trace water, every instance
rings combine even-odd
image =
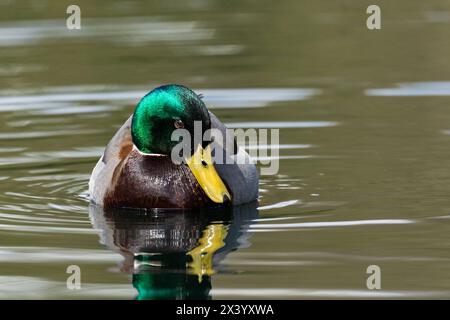
[[[382,1],[382,30],[370,31],[365,28],[367,2],[285,1],[274,7],[270,1],[160,1],[158,2],[122,1],[113,4],[100,1],[79,1],[83,14],[82,31],[67,31],[64,21],[66,7],[45,1],[0,1],[0,298],[79,298],[134,299],[174,297],[231,298],[450,298],[450,122],[449,5],[440,1]],[[104,212],[87,201],[87,184],[91,171],[108,140],[133,110],[134,105],[145,92],[162,83],[183,83],[204,94],[206,102],[223,121],[233,127],[280,128],[280,169],[278,175],[261,177],[259,206],[187,215],[131,216],[124,212]],[[382,269],[382,291],[367,290],[367,266],[375,264]],[[78,265],[81,269],[81,290],[66,289],[67,266]],[[203,253],[208,263],[202,265],[198,257]]]

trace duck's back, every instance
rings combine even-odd
[[[133,145],[131,135],[131,128],[132,116],[130,116],[114,135],[109,142],[106,147],[103,154],[98,161],[92,172],[89,183],[89,188],[90,200],[96,204],[102,206],[104,205],[103,201],[108,190],[110,190],[114,173],[120,164],[123,163],[133,148]]]

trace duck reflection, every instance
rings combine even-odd
[[[236,207],[207,209],[196,211],[175,211],[145,213],[136,211],[121,209],[104,209],[95,205],[90,205],[90,214],[94,227],[101,230],[100,242],[108,247],[124,256],[124,260],[121,264],[121,270],[128,273],[132,273],[132,282],[138,293],[136,299],[210,299],[211,277],[220,268],[219,264],[229,252],[250,245],[248,229],[250,222],[258,217],[257,205],[254,203]]]

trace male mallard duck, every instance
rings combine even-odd
[[[106,208],[173,208],[188,209],[210,207],[229,203],[236,205],[256,200],[258,195],[258,175],[255,165],[250,161],[243,164],[227,161],[223,164],[213,163],[211,151],[221,147],[224,155],[234,160],[238,157],[248,159],[248,155],[243,149],[238,147],[234,138],[231,134],[215,115],[208,111],[200,97],[188,88],[180,85],[166,85],[156,88],[142,98],[134,112],[116,133],[106,147],[102,156],[93,170],[89,184],[90,197],[93,202]],[[193,143],[189,153],[182,163],[174,163],[171,157],[172,149],[180,143],[171,139],[173,130],[183,128],[189,132],[190,137],[194,137],[194,121],[201,121],[202,137],[207,129],[216,129],[234,143],[219,143],[213,148],[210,142]]]

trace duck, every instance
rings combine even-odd
[[[238,146],[234,134],[206,107],[202,96],[185,86],[177,84],[170,84],[157,87],[144,96],[136,106],[134,111],[109,141],[93,170],[89,182],[89,195],[91,203],[106,208],[126,208],[150,210],[179,209],[185,210],[245,204],[257,201],[259,180],[258,172],[253,160],[243,148]],[[200,134],[203,139],[193,139]],[[174,136],[174,132],[178,132],[178,139]]]

